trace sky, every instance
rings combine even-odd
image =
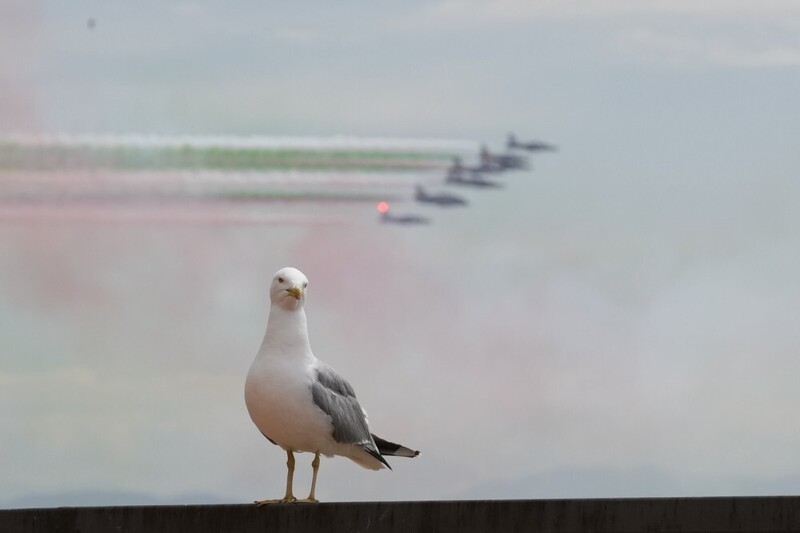
[[[0,220],[0,506],[243,502],[282,495],[285,457],[261,437],[249,421],[243,401],[243,381],[264,333],[271,275],[282,266],[297,266],[311,279],[306,308],[314,353],[348,378],[368,412],[375,433],[423,451],[415,460],[392,460],[393,471],[370,472],[342,459],[323,460],[316,494],[324,501],[788,494],[800,491],[800,428],[796,421],[800,341],[796,320],[800,262],[800,158],[795,144],[800,135],[800,9],[794,1],[516,1],[439,0],[399,4],[238,2],[70,2],[13,0],[0,4],[0,134],[96,134],[332,136],[463,140],[501,149],[507,132],[558,144],[559,152],[533,157],[533,170],[505,175],[503,191],[470,192],[467,209],[443,211],[406,202],[401,207],[433,218],[432,226],[412,228],[379,225],[370,205],[282,206],[293,215],[329,213],[339,224],[227,222]],[[310,483],[310,456],[298,457],[299,493]]]

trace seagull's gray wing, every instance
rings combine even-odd
[[[316,369],[316,375],[312,385],[312,394],[315,405],[332,418],[332,436],[337,443],[358,445],[388,467],[389,466],[379,452],[371,435],[364,412],[359,404],[354,391],[350,384],[332,368],[320,362]]]

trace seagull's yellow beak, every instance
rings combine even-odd
[[[302,298],[303,294],[302,288],[298,286],[295,286],[290,288],[286,289],[287,292],[296,299],[298,300]]]

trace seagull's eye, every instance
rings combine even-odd
[[[278,280],[279,283],[283,283],[284,281],[283,277],[279,277]]]
[[[307,288],[308,284],[308,282],[305,282],[303,285],[304,288]]]

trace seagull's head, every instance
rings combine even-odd
[[[304,304],[306,290],[308,286],[308,279],[302,272],[295,268],[291,267],[285,267],[276,272],[273,277],[270,292],[271,303],[287,310],[294,310],[300,308]]]

